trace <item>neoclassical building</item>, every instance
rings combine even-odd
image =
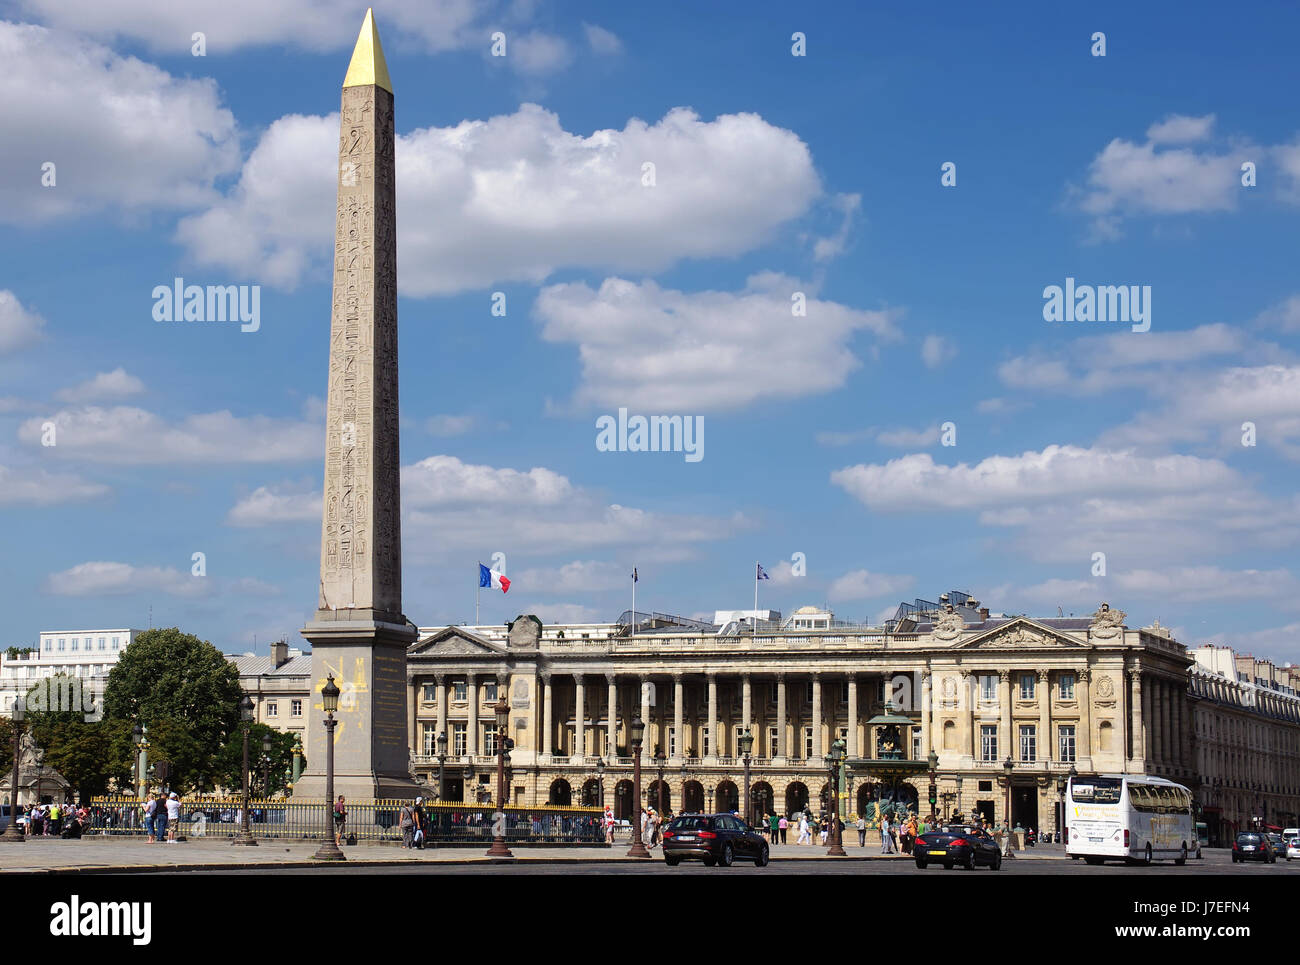
[[[454,800],[495,778],[496,722],[491,706],[504,693],[510,707],[511,801],[524,804],[597,802],[602,794],[623,815],[633,809],[629,724],[638,715],[645,723],[642,786],[657,806],[662,765],[664,800],[669,809],[739,808],[743,799],[744,771],[737,740],[747,730],[752,734],[751,805],[754,813],[795,810],[827,793],[825,755],[836,738],[844,739],[850,760],[879,757],[879,728],[870,721],[890,703],[911,721],[902,734],[904,755],[918,760],[937,753],[938,810],[1004,818],[1009,795],[1012,819],[1025,827],[1055,830],[1062,782],[1068,770],[1155,774],[1188,783],[1195,775],[1188,650],[1159,625],[1138,629],[1125,626],[1123,613],[1103,605],[1088,619],[992,615],[968,595],[954,591],[933,604],[918,599],[881,627],[842,624],[824,611],[802,610],[784,623],[744,619],[719,626],[657,615],[607,624],[544,626],[534,616],[522,616],[504,627],[452,626],[423,629],[408,655],[408,725],[416,775],[434,786],[438,780],[438,736],[445,733],[444,796]],[[847,792],[847,811],[856,812],[875,799],[881,789],[859,772]],[[911,781],[922,812],[928,812],[928,774]],[[1012,759],[1008,796],[1004,762]]]

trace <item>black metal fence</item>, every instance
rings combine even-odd
[[[511,842],[567,844],[604,842],[601,808],[584,807],[506,807],[506,839]],[[330,807],[326,801],[289,799],[250,799],[249,824],[251,834],[257,838],[305,840],[322,839],[332,825]],[[422,805],[427,843],[444,844],[491,842],[494,806],[468,802]],[[181,802],[178,834],[187,838],[228,837],[240,831],[243,821],[242,798],[192,797]],[[389,800],[361,801],[348,801],[343,833],[347,841],[403,841],[400,810],[411,801]],[[135,798],[92,798],[89,834],[147,836],[143,805]]]

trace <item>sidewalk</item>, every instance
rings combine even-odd
[[[286,868],[319,866],[311,857],[319,845],[314,842],[260,841],[258,847],[233,847],[227,839],[195,840],[169,845],[117,838],[90,838],[79,841],[35,839],[20,845],[0,845],[0,874],[120,873],[228,868],[233,870],[271,866]],[[362,845],[343,848],[349,867],[381,868],[415,862],[448,866],[491,863],[483,846],[406,850],[394,845]],[[515,863],[546,865],[579,863],[639,861],[626,856],[626,844],[611,847],[522,847],[515,849]],[[825,846],[776,845],[771,851],[772,860],[828,860]],[[861,861],[911,861],[910,855],[881,856],[878,847],[858,848],[855,843],[845,847],[850,859]],[[1053,854],[1046,848],[1018,854],[1018,858],[1063,858],[1059,845]],[[662,861],[662,851],[658,848],[651,850],[653,860]]]

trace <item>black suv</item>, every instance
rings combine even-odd
[[[675,817],[661,835],[665,864],[675,866],[685,859],[700,859],[708,868],[715,865],[730,866],[736,860],[753,860],[758,867],[767,866],[769,859],[769,846],[765,839],[749,827],[745,822],[731,814],[688,814]]]

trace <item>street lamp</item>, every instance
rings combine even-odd
[[[604,775],[606,766],[602,756],[598,756],[596,767],[598,776],[599,790],[599,805],[602,809],[605,803],[604,798]]]
[[[845,742],[840,738],[832,743],[830,754],[826,756],[830,778],[828,787],[831,798],[830,818],[831,826],[831,844],[826,855],[836,857],[847,856],[842,845],[842,826],[839,815],[838,782],[840,768],[845,758]]]
[[[959,774],[955,779],[956,791],[956,795],[954,809],[954,817],[961,809],[961,797],[963,781],[963,777]]]
[[[272,742],[269,733],[264,736],[262,744],[263,781],[264,791],[267,798],[271,797],[271,790],[269,780],[270,756],[272,748]]]
[[[462,768],[464,790],[462,796],[463,800],[467,802],[471,801],[469,794],[470,782],[475,778],[475,768],[472,761],[468,761]],[[478,803],[477,787],[473,799],[474,803]]]
[[[1006,839],[1004,857],[1015,857],[1011,846],[1012,834],[1011,809],[1011,799],[1012,777],[1014,763],[1009,754],[1003,764],[1005,773],[1006,795],[1005,825]]]
[[[658,777],[658,787],[657,794],[658,812],[661,817],[664,813],[664,774],[666,762],[666,757],[661,747],[655,754],[655,760],[657,765]]]
[[[506,845],[506,817],[504,809],[506,805],[506,797],[505,758],[510,707],[502,693],[493,709],[496,719],[497,771],[497,809],[494,815],[494,836],[492,844],[486,855],[493,858],[506,859],[514,857]]]
[[[23,728],[21,723],[23,715],[23,698],[19,695],[14,701],[11,720],[13,741],[13,767],[11,779],[9,821],[4,834],[0,836],[0,842],[25,843],[25,837],[18,823],[18,810],[17,799],[19,778],[20,738]]]
[[[436,741],[437,755],[439,768],[438,775],[438,800],[441,801],[445,798],[445,766],[447,742],[447,737],[445,731],[438,734]]]
[[[937,791],[936,783],[937,777],[937,768],[939,760],[937,753],[932,749],[928,756],[929,772],[929,795],[930,811],[929,820],[932,824],[936,819]]]
[[[301,777],[302,769],[303,746],[302,745],[301,734],[296,735],[293,750],[292,770],[290,780],[291,785],[296,785]]]
[[[631,722],[630,731],[634,761],[633,812],[631,821],[633,842],[627,856],[637,858],[651,858],[645,847],[640,827],[640,814],[636,813],[641,805],[641,753],[645,726],[639,715]]]
[[[711,813],[713,812],[713,801],[714,789],[710,787],[707,791],[708,803],[708,812]]]
[[[346,860],[344,855],[336,843],[333,825],[333,808],[335,804],[334,785],[334,740],[333,736],[336,723],[334,717],[341,691],[334,682],[334,676],[330,674],[322,690],[322,707],[326,714],[324,723],[326,730],[326,808],[327,827],[323,842],[313,856],[314,859],[332,861]]]
[[[687,769],[684,756],[679,769],[680,803],[680,809],[679,813],[686,813],[685,800],[685,787],[687,776]]]
[[[257,842],[251,837],[249,805],[250,792],[249,745],[250,730],[255,708],[252,699],[245,693],[239,704],[242,732],[242,819],[240,832],[232,838],[232,845],[257,846]]]
[[[752,824],[751,795],[751,754],[754,738],[747,728],[738,741],[739,748],[743,756],[744,770],[744,812],[746,822]]]

